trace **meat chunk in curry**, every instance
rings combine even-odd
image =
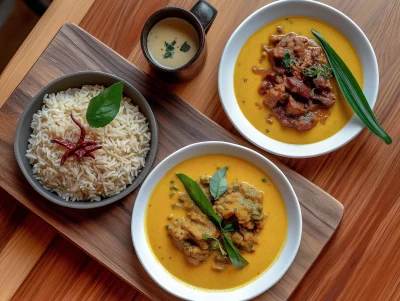
[[[223,220],[223,225],[232,224],[233,226],[232,231],[226,234],[237,248],[246,252],[254,252],[258,241],[257,233],[264,227],[263,198],[263,192],[248,183],[237,181],[228,186],[226,191],[218,200],[214,200],[210,194],[209,187],[211,176],[203,175],[196,181],[199,185],[211,202],[216,213]],[[167,225],[168,232],[177,248],[185,255],[189,263],[197,265],[208,259],[214,249],[219,249],[217,243],[219,240],[221,246],[221,234],[214,224],[199,208],[193,201],[186,192],[180,192],[179,197],[179,201],[186,210],[186,216],[176,219]],[[220,271],[231,264],[230,259],[225,255],[219,254],[214,257],[212,267]]]
[[[204,234],[217,238],[220,234],[213,222],[198,208],[186,193],[180,192],[179,200],[184,204],[184,207],[187,211],[187,217],[182,217],[167,225],[168,234],[172,237],[174,243],[179,250],[184,253],[191,264],[196,265],[206,260],[211,255],[211,249],[209,243],[203,237]]]
[[[268,107],[283,126],[293,128],[302,131],[309,130],[316,125],[318,121],[324,121],[328,116],[320,113],[321,110],[327,109],[335,103],[336,99],[330,79],[332,75],[331,71],[328,65],[327,59],[321,47],[312,40],[292,32],[284,35],[271,35],[269,46],[263,46],[263,50],[266,50],[272,67],[269,71],[253,67],[254,72],[263,76],[263,80],[259,88],[259,93],[264,96],[264,104]]]

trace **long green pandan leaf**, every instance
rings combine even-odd
[[[344,96],[354,111],[369,130],[375,134],[387,144],[391,144],[392,140],[379,123],[374,115],[364,94],[361,88],[351,72],[339,56],[321,35],[313,29],[312,32],[322,47],[326,55],[339,86]]]

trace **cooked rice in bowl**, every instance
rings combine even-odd
[[[84,86],[80,89],[76,88],[45,96],[42,109],[33,115],[31,126],[33,130],[30,138],[26,156],[31,164],[34,177],[48,190],[56,192],[59,196],[68,201],[99,201],[104,198],[118,194],[130,185],[145,165],[145,159],[150,149],[151,134],[148,123],[144,115],[139,111],[139,107],[132,104],[129,98],[123,97],[119,112],[113,121],[105,127],[99,128],[91,128],[88,124],[85,117],[90,100],[104,90],[104,86],[95,86]],[[76,142],[80,136],[80,131],[78,125],[74,124],[70,116],[71,113],[85,128],[87,132],[86,138],[97,142],[102,148],[94,152],[95,159],[85,157],[81,165],[74,156],[67,159],[64,165],[60,165],[62,156],[67,149],[50,141],[54,138],[61,138]]]

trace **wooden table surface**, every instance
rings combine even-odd
[[[365,130],[346,146],[331,154],[309,159],[279,159],[342,202],[345,207],[345,215],[336,234],[293,295],[293,300],[400,300],[400,154],[399,150],[400,118],[400,42],[399,38],[400,18],[400,0],[323,0],[328,4],[344,12],[360,26],[372,43],[378,59],[381,79],[379,97],[374,112],[395,141],[389,147]],[[29,212],[4,192],[0,190],[0,300],[28,300],[70,299],[145,300],[139,294],[60,236],[50,227],[33,214]],[[154,11],[167,5],[189,8],[196,2],[191,0],[155,0],[151,1],[117,0],[55,0],[0,77],[0,106],[7,99],[58,30],[66,22],[76,23],[146,72],[151,72],[140,51],[139,39],[140,31],[145,21]],[[271,1],[247,0],[209,0],[220,12],[208,34],[208,59],[204,69],[197,78],[188,83],[168,86],[171,90],[209,117],[229,130],[235,131],[220,105],[217,88],[217,75],[219,59],[226,41],[235,28],[252,12]]]

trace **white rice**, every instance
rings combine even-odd
[[[32,127],[33,131],[29,140],[28,150],[26,156],[31,164],[34,176],[46,189],[55,192],[67,201],[85,200],[90,201],[98,201],[103,198],[118,194],[128,186],[134,180],[145,165],[145,159],[150,149],[151,134],[146,119],[137,106],[131,104],[129,98],[124,97],[121,103],[120,111],[112,122],[103,128],[91,128],[86,121],[86,111],[90,100],[104,90],[103,86],[84,86],[80,89],[70,89],[55,94],[45,95],[43,108],[33,115]],[[86,139],[96,141],[103,148],[93,152],[95,159],[85,157],[80,165],[74,156],[67,159],[63,166],[60,165],[61,158],[67,149],[60,145],[51,142],[52,138],[68,139],[73,142],[77,142],[80,135],[80,129],[72,120],[70,116],[71,112],[80,123],[84,125],[87,132]]]

